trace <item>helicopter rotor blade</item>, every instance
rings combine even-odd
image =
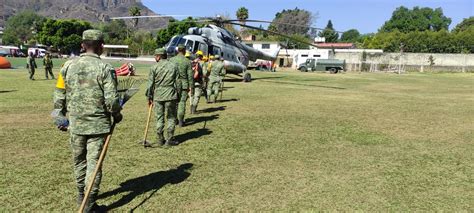
[[[129,19],[146,18],[165,18],[182,17],[187,17],[187,15],[147,15],[143,16],[131,16],[119,17],[115,17],[109,18],[112,20]]]
[[[229,24],[237,25],[243,27],[251,29],[258,30],[272,34],[280,36],[288,39],[294,41],[304,44],[311,45],[309,46],[317,47],[317,46],[311,43],[304,41],[299,40],[291,37],[287,35],[272,31],[268,30],[262,29],[261,28],[248,25],[238,23],[230,22]]]
[[[245,22],[263,23],[267,23],[271,24],[280,25],[294,26],[307,28],[314,29],[318,31],[321,31],[325,29],[321,28],[320,28],[309,26],[297,24],[288,23],[276,22],[272,21],[258,20],[245,20]],[[227,20],[225,21],[232,22],[240,22],[240,20]],[[342,33],[344,32],[338,31],[334,31],[338,33]]]

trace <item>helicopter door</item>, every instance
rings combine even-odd
[[[202,51],[205,56],[209,55],[208,54],[208,47],[207,45],[203,43],[199,43],[199,47],[198,49]]]

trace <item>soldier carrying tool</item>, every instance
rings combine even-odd
[[[113,130],[112,126],[118,123],[122,120],[121,109],[117,87],[117,81],[114,68],[109,64],[103,62],[99,56],[103,51],[104,37],[102,32],[98,30],[86,30],[83,33],[81,46],[86,51],[78,57],[68,61],[64,65],[61,69],[59,74],[54,95],[54,108],[57,113],[59,118],[69,115],[69,121],[65,122],[56,122],[58,129],[65,131],[69,129],[70,135],[70,143],[73,151],[74,169],[78,194],[78,205],[84,200],[86,184],[93,182],[90,191],[88,202],[83,204],[86,212],[104,211],[104,207],[96,204],[96,198],[98,194],[102,175],[101,169],[97,170],[97,174],[94,179],[92,177],[107,137]]]
[[[157,63],[151,67],[148,78],[148,84],[146,92],[146,95],[148,99],[148,105],[155,105],[156,126],[157,130],[158,145],[166,145],[171,146],[178,145],[178,141],[175,140],[174,135],[176,120],[178,94],[181,85],[178,83],[179,73],[178,66],[174,63],[167,59],[165,48],[155,49],[155,59]],[[167,120],[167,131],[168,135],[165,141],[164,133],[165,113]]]

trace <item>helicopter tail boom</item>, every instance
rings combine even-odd
[[[224,67],[225,65],[226,72],[234,74],[238,74],[242,73],[246,71],[246,66],[243,65],[243,64],[225,60],[224,63]]]

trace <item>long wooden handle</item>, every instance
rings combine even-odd
[[[224,88],[224,79],[222,80],[221,89],[220,100],[222,100]]]
[[[151,115],[153,104],[151,104],[149,105],[148,116],[146,126],[144,134],[144,140],[145,142],[147,137],[149,125],[150,121]]]
[[[99,157],[97,164],[93,173],[91,177],[89,178],[92,178],[89,184],[79,210],[78,212],[81,213],[83,212],[88,199],[94,183],[98,172],[101,167],[105,157],[108,147],[115,125],[115,121],[112,125],[111,130],[109,134],[106,139],[105,143]]]

